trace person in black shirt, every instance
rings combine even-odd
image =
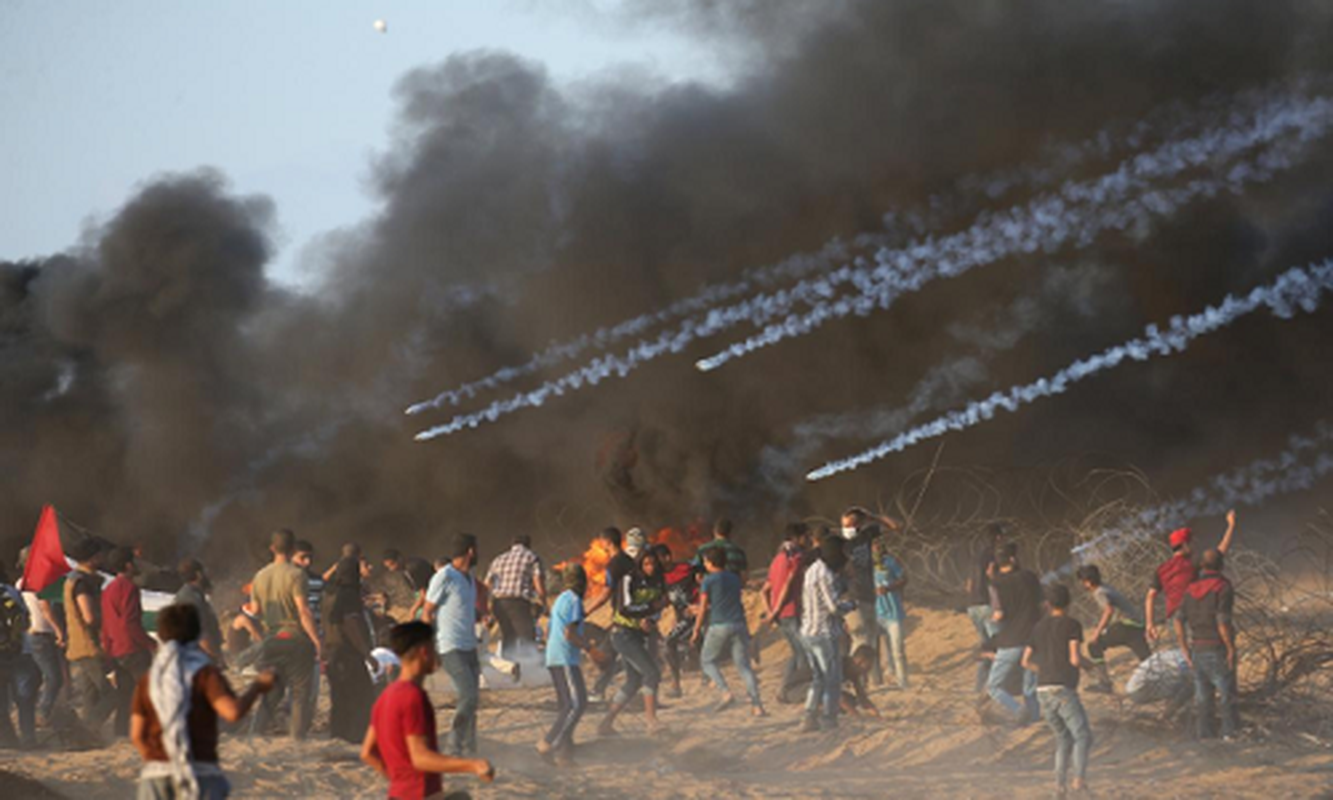
[[[1198,739],[1212,737],[1213,691],[1220,697],[1221,731],[1224,741],[1231,741],[1237,724],[1233,702],[1236,656],[1232,617],[1234,602],[1234,591],[1231,584],[1221,573],[1224,563],[1223,553],[1218,550],[1208,550],[1204,554],[1198,579],[1189,584],[1179,613],[1173,619],[1177,638],[1182,644],[1185,657],[1193,670],[1195,686],[1195,714]]]
[[[1032,571],[1019,568],[1016,543],[1005,544],[997,553],[998,572],[992,581],[996,604],[992,619],[1001,626],[995,636],[996,656],[988,678],[987,693],[1003,708],[1024,725],[1038,718],[1035,674],[1024,673],[1023,704],[1003,688],[1010,673],[1020,670],[1024,650],[1030,642],[1031,634],[1041,615],[1042,590],[1040,580]]]
[[[1092,736],[1086,713],[1077,691],[1080,665],[1080,648],[1083,638],[1082,624],[1067,616],[1071,598],[1069,588],[1058,583],[1047,590],[1048,615],[1036,625],[1023,655],[1023,668],[1037,675],[1037,692],[1042,716],[1056,737],[1055,769],[1058,793],[1062,796],[1070,785],[1067,781],[1071,758],[1074,776],[1071,789],[1084,791],[1088,757],[1092,744]]]
[[[621,531],[615,527],[607,527],[597,534],[598,546],[613,554],[606,567],[602,592],[585,608],[585,617],[589,617],[610,601],[613,612],[619,610],[618,602],[614,588],[620,585],[626,575],[634,570],[634,560],[623,551]],[[620,656],[612,649],[613,658],[602,667],[602,671],[590,695],[595,698],[603,697],[621,666]]]
[[[984,644],[998,631],[998,624],[994,622],[990,598],[990,581],[995,569],[995,555],[1004,538],[1004,527],[995,522],[987,529],[986,538],[972,575],[968,578],[966,586],[968,601],[967,613],[977,631],[979,641]],[[991,661],[984,659],[979,661],[975,689],[978,694],[986,690]]]

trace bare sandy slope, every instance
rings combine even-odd
[[[770,702],[771,718],[753,720],[743,706],[716,716],[709,711],[717,696],[689,674],[685,695],[661,715],[670,732],[656,740],[644,736],[641,717],[629,714],[621,723],[622,739],[596,740],[594,732],[600,711],[592,711],[581,728],[580,767],[555,771],[536,758],[531,747],[552,718],[550,689],[492,691],[485,693],[480,724],[483,754],[496,762],[500,778],[489,788],[461,778],[446,785],[474,790],[477,797],[625,798],[808,797],[1042,797],[1051,795],[1052,738],[1043,724],[1015,730],[981,724],[971,691],[973,632],[965,616],[923,609],[913,613],[908,644],[915,684],[909,693],[886,688],[872,692],[885,718],[847,720],[837,733],[798,735],[798,708]],[[1085,694],[1096,738],[1090,780],[1097,797],[1214,797],[1289,798],[1333,796],[1333,752],[1280,731],[1261,741],[1251,736],[1238,745],[1196,744],[1146,710],[1121,707],[1114,698]],[[285,738],[230,739],[223,743],[223,759],[238,797],[372,798],[385,796],[385,784],[358,763],[354,747],[320,738],[296,746]],[[139,761],[126,741],[104,752],[0,754],[0,769],[30,777],[71,798],[131,798]],[[760,677],[766,698],[774,694],[786,647],[778,636],[766,635]],[[1122,661],[1112,666],[1122,678],[1129,666]],[[444,728],[451,712],[441,708],[439,720]]]

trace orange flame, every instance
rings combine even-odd
[[[699,547],[710,539],[702,522],[697,521],[682,529],[663,527],[651,539],[652,544],[666,544],[671,551],[673,559],[679,562],[693,558]],[[581,563],[587,575],[589,589],[599,591],[606,586],[606,569],[614,553],[604,541],[598,538],[593,538],[581,559]],[[555,565],[555,570],[562,570],[571,563],[575,563],[574,558]]]

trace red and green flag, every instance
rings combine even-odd
[[[57,584],[71,569],[66,553],[74,549],[75,545],[88,537],[87,533],[64,520],[52,506],[48,505],[43,508],[33,537],[23,575],[23,583],[26,590],[40,593]]]

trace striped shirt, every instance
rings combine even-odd
[[[838,630],[836,620],[838,611],[834,586],[834,575],[822,560],[815,559],[805,571],[801,600],[801,635],[807,637],[817,637],[834,636]]]

